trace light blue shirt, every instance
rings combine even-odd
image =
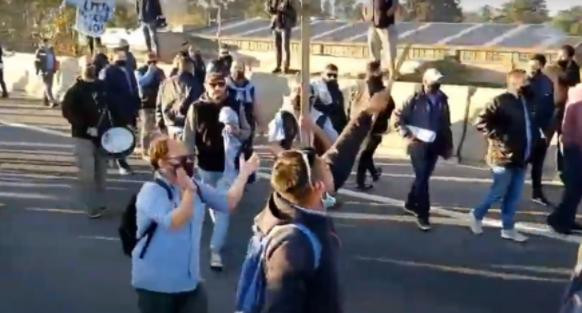
[[[213,209],[224,212],[228,211],[228,203],[226,191],[219,191],[210,186],[196,181],[199,193],[194,199],[194,214],[190,222],[176,230],[171,228],[172,213],[179,205],[181,201],[181,192],[178,186],[172,186],[173,201],[169,200],[166,190],[154,182],[148,182],[143,185],[137,196],[136,206],[137,212],[137,233],[138,239],[152,221],[157,222],[158,227],[142,260],[139,256],[146,241],[145,239],[138,242],[132,253],[132,284],[134,288],[164,293],[174,293],[191,291],[196,289],[200,281],[200,241],[205,207],[204,203]],[[161,178],[160,174],[156,174],[156,178]]]
[[[524,114],[526,131],[526,149],[524,155],[524,159],[527,161],[529,158],[531,153],[532,139],[531,127],[531,123],[526,102],[526,101],[522,96],[521,98],[521,102],[524,110]]]

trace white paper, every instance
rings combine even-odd
[[[414,126],[408,125],[407,127],[414,136],[419,140],[423,142],[430,143],[434,142],[436,138],[436,134],[434,131]]]

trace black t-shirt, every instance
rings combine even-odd
[[[390,16],[387,15],[387,11],[392,7],[394,0],[372,0],[373,2],[374,18],[373,22],[375,27],[380,28],[387,28],[395,23],[395,15],[393,14]]]

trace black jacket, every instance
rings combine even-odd
[[[555,105],[554,102],[554,83],[544,73],[540,73],[529,79],[529,87],[530,93],[529,98],[534,114],[534,118],[537,124],[541,129],[546,130],[550,128],[554,114]]]
[[[342,92],[337,85],[333,85],[327,84],[327,87],[332,99],[332,103],[328,105],[324,104],[317,96],[313,107],[325,115],[328,116],[335,130],[340,133],[346,125],[348,120],[347,119],[344,103],[344,97]]]
[[[73,137],[88,139],[97,139],[87,135],[87,129],[93,127],[107,128],[108,124],[108,119],[103,119],[102,124],[98,125],[103,112],[106,108],[105,97],[105,87],[102,81],[88,82],[79,79],[66,91],[62,105],[62,114],[68,121],[71,125],[71,131]]]
[[[272,16],[272,22],[271,27],[274,29],[290,29],[296,26],[297,22],[297,12],[293,4],[293,0],[268,0],[266,4],[266,10],[268,14]]]
[[[580,68],[578,64],[573,60],[571,60],[566,66],[564,70],[565,70],[565,74],[567,78],[568,86],[572,87],[580,83],[581,82],[580,73]]]
[[[338,313],[343,312],[338,277],[338,269],[337,260],[338,256],[339,240],[334,230],[333,221],[327,217],[305,212],[295,208],[275,193],[270,197],[265,209],[255,218],[255,222],[261,232],[268,233],[274,226],[296,222],[301,223],[310,229],[317,237],[321,243],[322,249],[320,264],[317,269],[313,269],[313,253],[311,244],[305,236],[298,231],[282,244],[267,255],[266,268],[267,291],[265,297],[265,305],[262,312],[267,313]],[[322,156],[330,165],[336,189],[340,188],[349,176],[362,142],[371,129],[372,121],[372,116],[366,112],[361,112],[357,117],[351,121],[333,146]]]
[[[138,88],[134,72],[113,64],[108,66],[101,72],[101,78],[105,84],[107,98],[107,102],[111,111],[115,125],[124,126],[134,124],[140,107],[140,102]]]
[[[372,9],[372,22],[375,28],[387,28],[395,23],[395,18],[393,13],[390,17],[387,14],[388,10],[391,9],[394,0],[370,0],[373,2]]]
[[[526,159],[527,138],[525,113],[527,113],[529,120],[531,138],[530,147],[530,157],[533,145],[540,136],[539,131],[533,118],[532,109],[530,104],[525,104],[526,112],[524,112],[524,105],[522,102],[522,97],[518,98],[509,92],[507,92],[494,98],[493,102],[487,105],[485,109],[479,116],[476,123],[477,129],[485,134],[489,141],[489,145],[487,155],[487,162],[492,166],[513,167],[511,166],[522,167],[526,166],[529,158]]]
[[[152,23],[156,21],[158,17],[163,16],[162,11],[160,3],[160,0],[136,0],[136,6],[137,14],[139,21],[146,23]]]

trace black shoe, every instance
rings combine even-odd
[[[381,167],[377,167],[376,170],[375,174],[372,175],[372,178],[374,182],[377,182],[381,177],[383,171]]]
[[[282,72],[281,70],[282,69],[278,67],[276,68],[271,72],[274,74],[278,74]]]
[[[578,234],[582,233],[582,225],[576,222],[574,222],[571,226],[571,232],[578,233]]]
[[[358,186],[356,188],[361,191],[367,191],[373,189],[373,185],[369,184],[358,184]]]
[[[293,73],[289,68],[285,68],[284,70],[284,74],[292,74]]]
[[[2,98],[8,98],[9,97],[8,93],[3,93],[2,96]]]
[[[431,230],[431,225],[428,217],[418,217],[417,220],[417,225],[419,229],[426,232]]]
[[[547,207],[551,207],[552,205],[547,199],[544,195],[534,195],[531,200],[533,202]]]
[[[407,202],[404,206],[403,208],[405,212],[409,214],[414,216],[418,216],[418,213],[417,213],[415,208]]]
[[[568,235],[572,234],[572,229],[559,225],[553,222],[551,222],[548,218],[547,224],[552,231],[559,234]]]

